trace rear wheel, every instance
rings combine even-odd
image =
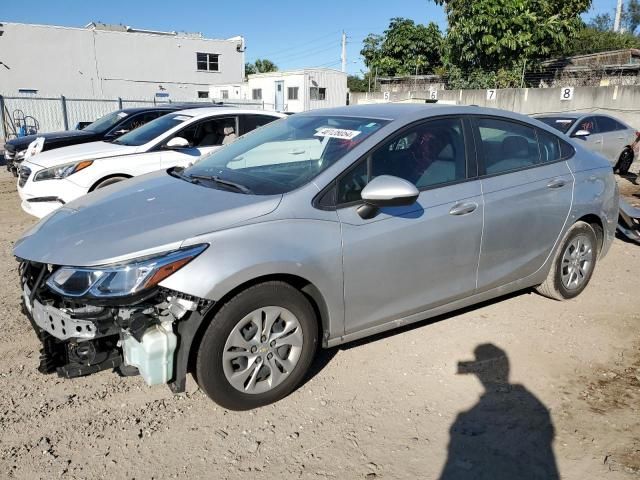
[[[536,288],[539,293],[552,299],[561,300],[570,299],[576,297],[585,289],[591,278],[595,267],[597,256],[597,236],[592,226],[585,222],[579,221],[570,228],[555,254],[551,268],[545,282]]]
[[[614,166],[614,171],[617,171],[621,175],[626,175],[628,172],[634,159],[634,153],[632,149],[626,148],[621,154],[617,163],[615,167]]]
[[[93,189],[94,190],[96,190],[119,182],[128,179],[128,177],[122,176],[114,176],[104,179],[97,183]]]
[[[318,339],[318,329],[314,310],[304,295],[293,287],[283,282],[267,282],[250,288],[238,294],[225,304],[213,318],[201,341],[196,357],[196,378],[201,388],[218,404],[232,410],[245,410],[259,407],[280,400],[298,386],[309,368],[315,353]]]

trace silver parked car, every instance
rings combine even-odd
[[[618,212],[618,189],[608,162],[544,124],[518,114],[472,107],[385,104],[347,107],[301,113],[262,127],[185,169],[175,168],[137,177],[94,192],[64,206],[41,221],[17,242],[13,252],[20,261],[25,310],[44,346],[39,370],[72,378],[112,367],[126,374],[140,373],[148,384],[168,383],[175,392],[184,390],[186,372],[193,372],[200,386],[213,400],[230,409],[250,409],[278,400],[293,390],[303,379],[319,345],[327,348],[529,287],[558,300],[576,297],[587,286],[596,264],[612,244]]]
[[[549,114],[534,116],[539,120],[576,139],[582,141],[585,146],[591,150],[601,154],[607,158],[613,166],[615,170],[622,174],[626,174],[634,160],[634,145],[640,133],[623,122],[610,116],[601,114],[567,113],[560,114]]]

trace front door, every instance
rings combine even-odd
[[[482,229],[483,203],[479,180],[468,177],[465,147],[465,130],[459,117],[427,121],[395,136],[354,167],[337,182],[338,215],[342,226],[344,286],[345,296],[345,333],[373,327],[435,307],[471,294],[475,290]],[[362,219],[357,212],[360,192],[369,180],[380,175],[395,175],[415,184],[422,192],[413,206],[384,208],[372,219]]]
[[[603,136],[600,132],[598,124],[595,117],[593,116],[581,119],[577,125],[573,129],[574,133],[580,130],[585,130],[591,133],[589,136],[583,137],[574,137],[579,142],[584,142],[584,146],[589,149],[602,155],[604,155],[603,144]]]
[[[279,112],[284,111],[284,81],[275,81],[275,110]]]
[[[573,177],[566,163],[562,158],[561,140],[556,135],[524,124],[491,118],[478,118],[476,130],[481,161],[482,185],[485,206],[483,240],[478,272],[478,291],[484,291],[527,277],[540,269],[551,253],[567,220],[572,205]]]

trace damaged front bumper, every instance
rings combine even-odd
[[[23,289],[22,301],[23,309],[42,344],[39,371],[43,373],[57,373],[60,377],[71,378],[92,374],[105,369],[115,369],[126,375],[139,373],[149,385],[165,383],[176,393],[184,391],[190,348],[199,326],[213,302],[172,291],[159,287],[141,297],[126,299],[126,305],[117,305],[114,301],[85,303],[59,295],[46,286],[45,280],[55,270],[55,266],[26,261],[21,263],[21,282]]]

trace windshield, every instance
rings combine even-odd
[[[546,124],[562,132],[563,133],[567,133],[570,128],[576,121],[576,119],[563,117],[538,117],[537,119]]]
[[[166,132],[178,125],[192,118],[191,116],[178,114],[168,114],[151,121],[123,135],[112,143],[130,146],[139,146],[151,141]]]
[[[86,126],[83,130],[87,131],[91,131],[97,133],[101,133],[105,132],[110,129],[118,123],[124,118],[128,116],[128,114],[124,112],[120,111],[116,111],[106,115],[100,118],[94,122]]]
[[[362,118],[320,116],[295,116],[295,115],[260,128],[218,151],[202,157],[197,163],[183,172],[186,177],[215,177],[217,181],[235,182],[255,194],[280,194],[293,190],[305,184],[324,170],[339,160],[356,146],[389,122],[385,120]]]

